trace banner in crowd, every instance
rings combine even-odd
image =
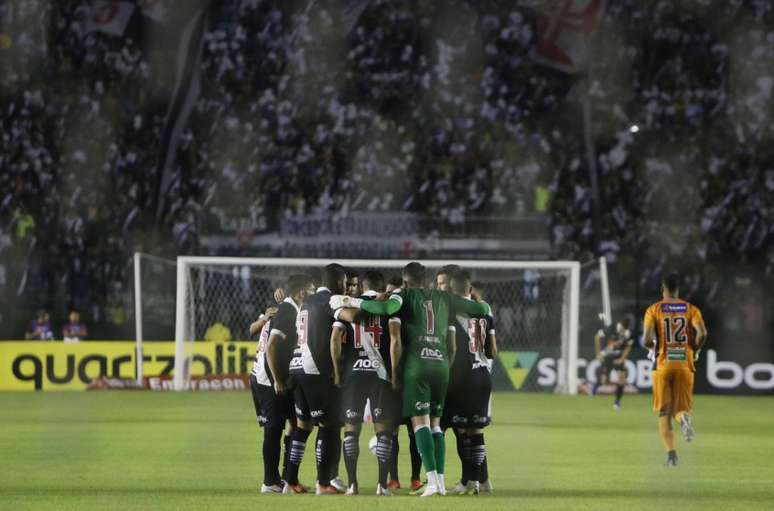
[[[83,342],[75,344],[68,344],[57,342],[28,342],[0,342],[0,391],[71,390],[86,390],[89,385],[100,379],[136,379],[136,346],[133,341],[121,342]],[[256,344],[252,342],[210,343],[193,343],[192,376],[245,375],[251,370]],[[175,342],[151,342],[143,345],[143,371],[146,378],[159,378],[153,382],[162,388],[174,369]]]
[[[88,16],[86,26],[87,31],[97,31],[112,35],[119,36],[123,35],[131,19],[135,9],[135,5],[127,2],[113,1],[94,1],[87,12]]]

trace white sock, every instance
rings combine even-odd
[[[437,472],[438,471],[428,471],[430,472],[426,472],[427,482],[428,480],[428,486],[433,486],[438,487],[439,485],[439,476]]]

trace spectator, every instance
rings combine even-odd
[[[80,313],[74,310],[69,313],[69,322],[63,326],[63,339],[65,343],[76,343],[85,340],[88,335],[88,331],[86,325],[81,322]]]
[[[51,341],[54,336],[50,321],[48,312],[44,310],[39,310],[36,319],[31,322],[25,336],[26,340]]]

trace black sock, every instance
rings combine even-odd
[[[262,450],[264,470],[264,477],[263,482],[266,486],[280,484],[280,476],[278,470],[281,452],[282,429],[266,427],[264,429],[264,436]]]
[[[355,432],[345,432],[344,437],[343,446],[345,465],[347,473],[349,486],[357,485],[357,465],[359,454],[359,435]]]
[[[411,462],[411,480],[419,480],[420,476],[420,472],[422,463],[421,457],[417,448],[415,436],[413,430],[409,426],[409,443]]]
[[[311,433],[300,428],[297,428],[293,431],[291,443],[291,449],[289,457],[289,463],[287,473],[287,482],[290,484],[299,484],[298,477],[299,468],[302,461],[307,440],[310,434]]]
[[[484,483],[489,480],[488,468],[488,464],[487,457],[485,457],[483,462],[481,466],[479,480],[480,483]]]
[[[390,463],[393,451],[393,438],[391,433],[382,432],[377,434],[377,449],[378,471],[379,484],[384,488],[386,488]]]
[[[390,462],[389,477],[390,480],[399,481],[398,468],[398,457],[400,449],[398,440],[399,436],[396,432],[393,436],[393,449],[391,458]]]
[[[284,448],[283,459],[282,479],[287,481],[287,473],[289,462],[289,457],[290,455],[292,438],[290,434],[286,434],[283,439]]]
[[[455,429],[453,429],[456,441],[457,454],[461,462],[462,471],[461,482],[464,486],[470,478],[469,469],[469,457],[466,451],[469,445],[467,437],[464,431]]]
[[[339,470],[342,453],[342,449],[341,426],[330,427],[330,444],[331,448],[330,457],[330,461],[328,469],[331,480],[339,476]]]
[[[315,449],[317,470],[317,481],[320,486],[330,486],[330,475],[329,471],[330,459],[330,439],[330,428],[323,426],[319,426],[315,445]]]
[[[473,481],[481,481],[481,472],[482,466],[486,458],[486,450],[484,442],[484,435],[480,433],[469,436],[470,446],[470,467],[471,473],[469,478]]]
[[[616,385],[615,398],[615,403],[620,403],[620,401],[624,392],[624,385]]]

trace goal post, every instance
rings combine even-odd
[[[442,265],[457,264],[470,271],[474,281],[481,281],[484,297],[493,307],[501,352],[513,354],[505,369],[512,381],[519,381],[518,390],[550,390],[566,394],[576,394],[578,386],[577,370],[580,292],[580,262],[574,261],[421,260],[433,275]],[[301,272],[319,272],[326,264],[337,263],[361,273],[370,269],[383,271],[387,277],[400,275],[401,270],[410,260],[317,259],[299,258],[259,258],[178,256],[176,269],[174,386],[176,390],[187,390],[191,375],[193,345],[216,331],[232,340],[249,340],[248,327],[266,307],[274,304],[273,290],[283,285],[289,275]],[[534,373],[525,383],[526,376],[536,364],[538,355],[545,353],[555,357],[555,381],[538,387]]]

